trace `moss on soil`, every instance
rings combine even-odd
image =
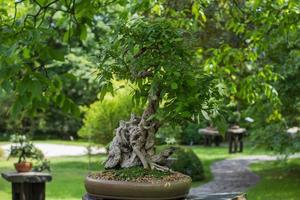
[[[121,179],[122,180],[131,180],[135,179],[139,177],[143,177],[148,176],[155,178],[160,179],[163,177],[171,175],[170,174],[170,172],[164,172],[157,170],[149,170],[139,167],[131,167],[133,168],[128,168],[116,170],[114,170],[115,176]]]
[[[157,170],[148,170],[141,167],[133,167],[131,168],[112,170],[105,170],[101,172],[98,172],[90,174],[90,177],[95,179],[108,180],[124,181],[137,182],[147,182],[172,181],[177,180],[189,177],[180,173],[164,172]]]

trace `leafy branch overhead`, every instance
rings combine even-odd
[[[171,20],[164,18],[149,19],[142,17],[140,18],[134,18],[126,23],[122,23],[118,24],[112,37],[102,48],[100,70],[101,76],[100,80],[104,82],[102,92],[109,91],[112,79],[124,79],[129,80],[137,86],[134,92],[134,98],[136,102],[145,102],[149,98],[158,98],[163,105],[164,114],[159,117],[172,118],[180,117],[188,118],[195,114],[202,104],[210,99],[213,93],[218,94],[213,85],[214,76],[205,72],[199,64],[199,59],[195,53],[195,48],[192,44],[195,39],[189,30],[181,28],[173,24]],[[159,92],[160,96],[155,95]]]
[[[92,53],[86,51],[87,48],[91,48],[92,44],[89,42],[94,39],[94,35],[89,33],[96,11],[96,8],[100,10],[106,9],[106,5],[104,1],[100,3],[95,2],[69,0],[65,1],[59,0],[36,0],[32,1],[23,0],[14,2],[8,1],[0,1],[4,9],[1,9],[0,28],[1,37],[0,42],[1,55],[0,58],[0,85],[8,94],[12,93],[15,97],[15,103],[11,110],[12,116],[15,117],[24,111],[28,114],[33,114],[37,111],[47,109],[49,106],[54,105],[68,113],[78,115],[79,111],[75,99],[70,98],[68,94],[64,92],[64,81],[68,76],[66,74],[73,74],[73,72],[62,71],[60,66],[69,63],[65,58],[70,54],[75,54],[79,57],[86,59],[95,66],[95,62],[87,56]],[[99,30],[99,26],[95,26],[93,30]]]

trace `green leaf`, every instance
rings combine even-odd
[[[228,126],[225,119],[223,118],[225,117],[219,116],[215,119],[214,118],[214,123],[217,127],[220,133],[225,134],[225,133],[228,128]]]
[[[152,11],[154,13],[160,16],[161,14],[161,5],[157,4],[153,6]]]
[[[199,15],[199,11],[200,7],[199,3],[196,1],[195,0],[192,6],[192,12],[194,15],[196,20],[197,18],[198,20]]]
[[[178,87],[177,83],[173,82],[171,84],[171,88],[174,90],[176,90]]]
[[[13,119],[16,119],[18,115],[19,115],[22,110],[23,106],[22,105],[21,99],[19,98],[17,98],[12,107],[10,111],[11,111],[11,115]]]
[[[62,47],[60,48],[48,48],[48,50],[49,54],[52,59],[60,61],[64,61],[65,56],[67,52],[67,48],[66,47]]]
[[[56,101],[55,99],[57,105],[60,107],[63,107],[65,99],[65,96],[61,94],[60,94],[56,97]]]
[[[63,42],[68,43],[69,43],[70,40],[73,34],[73,29],[71,28],[72,29],[68,29],[64,34],[63,38]]]
[[[32,81],[31,83],[31,87],[29,88],[31,88],[32,98],[38,97],[41,96],[42,90],[42,86],[40,82],[36,81]]]
[[[87,36],[87,27],[84,25],[82,25],[80,29],[80,40],[82,41],[86,40]]]
[[[210,120],[210,118],[208,114],[205,110],[201,110],[201,112],[203,116],[206,120]]]
[[[71,107],[70,100],[68,98],[64,98],[66,99],[63,101],[62,111],[66,113],[68,113],[70,111]]]
[[[206,23],[206,19],[207,20],[205,15],[203,11],[200,10],[199,12],[204,23],[205,21]]]
[[[30,50],[28,48],[24,48],[23,51],[23,57],[26,59],[30,58]]]

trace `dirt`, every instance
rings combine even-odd
[[[190,179],[189,177],[183,174],[175,172],[162,176],[159,177],[154,175],[150,175],[148,174],[137,177],[127,177],[129,178],[118,176],[115,171],[111,170],[107,170],[105,171],[104,171],[96,173],[92,173],[88,176],[91,178],[99,180],[105,180],[124,181],[131,182],[148,183],[152,183],[171,182],[176,181],[184,179]]]

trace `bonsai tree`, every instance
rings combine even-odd
[[[133,97],[136,103],[144,102],[145,106],[142,116],[131,115],[130,121],[120,121],[119,126],[116,130],[116,134],[110,146],[108,158],[105,163],[105,168],[126,168],[136,166],[142,166],[147,169],[152,169],[167,170],[164,166],[166,160],[172,153],[174,149],[168,149],[156,155],[154,141],[155,135],[161,125],[166,121],[177,121],[194,117],[199,117],[199,112],[207,116],[207,111],[216,100],[211,98],[215,92],[212,86],[213,79],[212,75],[206,74],[197,63],[199,59],[196,52],[193,48],[193,38],[189,32],[178,27],[171,21],[165,18],[137,18],[119,26],[117,30],[107,46],[103,49],[100,80],[102,85],[102,95],[106,92],[113,92],[111,80],[116,79],[125,79],[135,84],[134,93]]]
[[[35,171],[42,171],[46,169],[50,172],[49,161],[45,160],[43,154],[39,149],[35,147],[31,141],[24,135],[13,135],[11,138],[11,142],[13,143],[10,149],[10,153],[9,154],[8,159],[14,157],[18,158],[17,164],[27,163],[28,159],[37,161],[38,164],[34,167]]]

